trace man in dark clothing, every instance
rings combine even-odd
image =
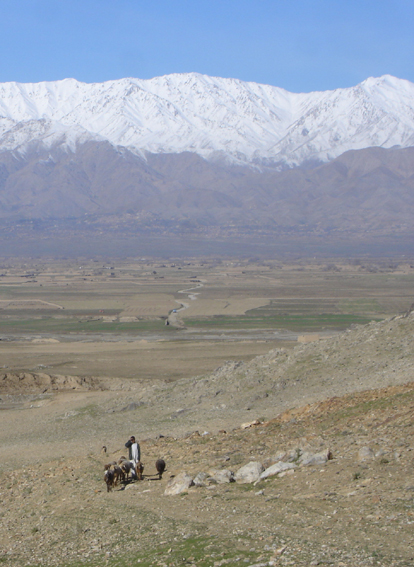
[[[129,440],[125,443],[125,447],[128,448],[129,452],[129,460],[134,462],[135,464],[140,461],[140,447],[138,443],[136,441],[134,436],[131,436]]]

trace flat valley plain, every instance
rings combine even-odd
[[[355,325],[405,312],[413,303],[414,265],[405,259],[399,263],[385,259],[373,262],[353,261],[300,261],[288,263],[208,259],[164,262],[143,259],[132,261],[0,261],[0,366],[9,371],[103,377],[172,380],[212,371],[226,360],[248,360],[277,346],[291,347],[299,341],[323,337]]]
[[[413,385],[408,385],[413,367],[413,315],[403,318],[413,305],[414,262],[408,259],[296,261],[286,262],[211,258],[162,261],[144,258],[127,261],[79,261],[2,260],[0,271],[0,461],[1,495],[0,562],[12,565],[141,565],[146,566],[295,565],[410,565],[414,554],[408,540],[414,513],[412,477]],[[299,447],[331,448],[334,458],[323,467],[304,467],[291,476],[251,485],[213,485],[174,497],[162,496],[169,476],[188,469],[193,475],[202,470],[240,467],[251,460],[264,460],[279,452]],[[122,485],[108,495],[103,480],[103,464],[123,454],[123,444],[133,432],[141,441],[147,482]],[[165,457],[168,471],[161,482],[153,482],[155,458]],[[379,457],[367,462],[357,460],[358,449],[366,444],[374,448]],[[240,431],[240,423],[256,418],[261,426]],[[57,376],[55,384],[43,379]],[[330,398],[326,406],[315,403]]]

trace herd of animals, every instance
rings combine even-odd
[[[135,463],[122,456],[118,461],[114,461],[108,464],[104,465],[104,479],[107,486],[107,492],[111,491],[119,483],[126,484],[134,480],[143,480],[143,476],[144,466],[141,461]],[[162,459],[158,459],[155,464],[156,469],[159,480],[161,479],[166,467],[166,462]]]

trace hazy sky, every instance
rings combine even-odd
[[[0,81],[34,82],[72,77],[85,82],[97,82],[124,77],[149,78],[170,73],[190,71],[276,85],[295,92],[330,89],[354,85],[368,77],[388,74],[414,81],[414,0],[114,0],[0,0]]]

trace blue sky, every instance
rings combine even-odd
[[[330,89],[355,85],[370,76],[379,76],[388,73],[414,82],[414,0],[146,0],[0,0],[0,81],[34,82],[72,77],[84,82],[97,82],[129,76],[147,78],[177,72],[194,72],[276,85],[295,92]]]

